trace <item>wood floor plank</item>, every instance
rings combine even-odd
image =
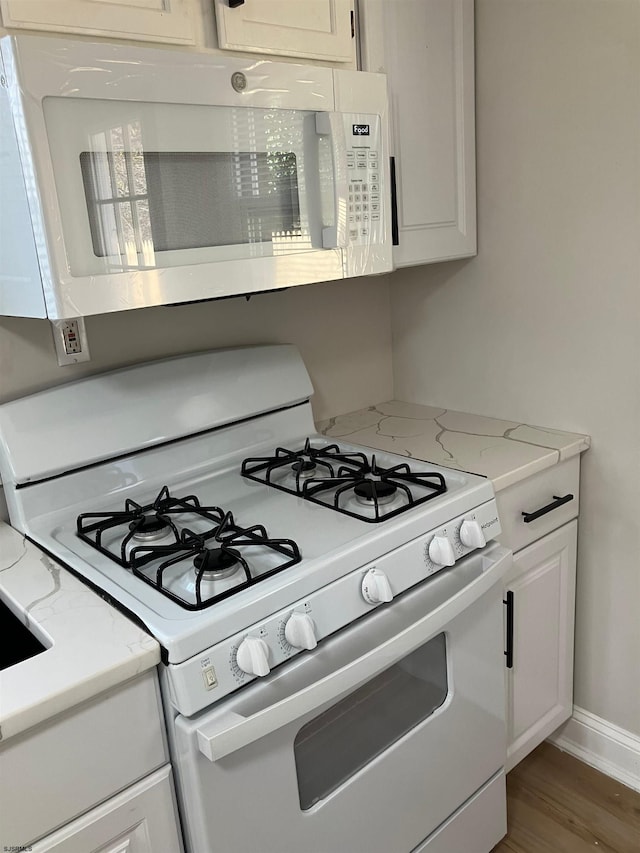
[[[508,834],[491,853],[616,853],[640,853],[640,794],[613,780],[549,744],[544,743],[513,770],[507,778],[508,814]]]
[[[559,806],[553,799],[541,795],[539,791],[532,791],[524,785],[510,797],[513,804],[517,803],[517,809],[514,816],[520,825],[520,833],[516,834],[516,839],[526,828],[526,837],[531,849],[531,842],[536,839],[539,846],[543,841],[548,845],[544,849],[575,853],[598,846],[600,853],[619,853],[624,848],[619,845],[617,837],[611,844],[607,840],[607,835],[598,827],[592,827],[582,819],[572,814],[571,810]]]
[[[638,793],[588,766],[574,757],[562,752],[550,744],[544,743],[535,752],[532,760],[523,770],[526,774],[527,784],[531,787],[537,786],[548,789],[552,787],[555,795],[569,806],[585,808],[588,815],[592,803],[597,803],[599,809],[618,819],[622,819],[640,833],[640,814]],[[575,804],[571,802],[573,796],[577,798]]]
[[[574,782],[571,778],[542,776],[520,783],[521,787],[519,796],[535,806],[540,813],[565,826],[570,826],[573,833],[592,844],[597,843],[603,848],[615,852],[631,849],[639,837],[640,828],[634,827],[632,822],[623,814],[615,815],[602,801],[590,799],[573,787]],[[635,849],[640,850],[640,843]]]

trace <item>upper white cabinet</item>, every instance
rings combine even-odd
[[[188,0],[0,0],[4,28],[39,30],[174,44],[193,44],[195,40],[193,24],[188,7]]]
[[[353,0],[215,0],[215,5],[219,48],[322,60],[336,62],[351,62],[354,57],[354,40],[352,32]]]
[[[391,147],[396,169],[398,244],[394,250],[394,266],[407,266],[473,255],[476,251],[475,126],[474,91],[474,2],[470,0],[359,0],[362,70],[385,72],[388,76],[392,130]]]

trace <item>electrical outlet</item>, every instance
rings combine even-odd
[[[74,319],[57,320],[51,321],[58,364],[62,366],[88,361],[90,357],[84,319],[79,317]]]

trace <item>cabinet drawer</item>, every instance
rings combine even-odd
[[[182,846],[178,833],[170,769],[167,765],[55,833],[42,840],[31,848],[34,853],[154,853],[159,850],[180,853]]]
[[[65,824],[167,762],[167,754],[163,736],[159,696],[155,671],[151,671],[136,679],[105,693],[95,699],[9,740],[0,749],[0,823],[3,844],[21,847]]]
[[[497,505],[502,529],[501,542],[515,552],[578,516],[579,510],[579,473],[580,457],[576,456],[497,493]],[[528,523],[523,513],[534,514],[547,507],[551,508]],[[561,504],[555,498],[563,498],[573,494],[573,498]]]

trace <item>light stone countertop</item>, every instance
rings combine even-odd
[[[44,652],[0,672],[0,743],[154,666],[160,661],[160,647],[154,639],[104,601],[75,577],[26,540],[7,524],[0,522],[0,597],[47,648]]]
[[[492,480],[496,492],[588,449],[590,445],[590,436],[555,430],[433,407],[394,401],[390,401],[319,422],[316,429],[329,438],[341,438],[350,443],[359,444],[461,470],[486,476]]]

